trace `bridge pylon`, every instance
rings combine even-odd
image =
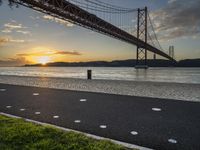
[[[147,7],[146,7],[143,9],[138,8],[137,25],[137,38],[145,42],[145,46],[141,47],[142,46],[137,45],[136,58],[136,63],[135,68],[137,69],[141,68],[146,69],[148,68],[147,61],[147,50],[146,46],[147,42],[147,14],[148,16],[147,12],[147,10],[148,12]]]

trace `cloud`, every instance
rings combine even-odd
[[[81,55],[81,53],[74,51],[58,51],[54,54],[65,55]]]
[[[12,30],[8,28],[5,28],[1,31],[4,33],[11,33],[12,31]]]
[[[25,27],[22,27],[22,24],[18,24],[13,22],[12,23],[8,23],[4,24],[4,27],[11,29],[11,30],[16,29],[21,29]]]
[[[60,19],[49,15],[45,15],[44,14],[43,19],[47,20],[58,23],[62,25],[65,25],[67,27],[72,27],[75,25],[65,20]]]
[[[16,39],[4,37],[0,37],[0,46],[7,43],[23,43],[27,41],[20,39]]]
[[[176,1],[177,0],[169,0],[168,3],[172,3]]]
[[[17,30],[17,31],[15,32],[20,33],[27,35],[27,34],[30,35],[31,35],[30,31]]]
[[[15,32],[20,33],[26,35],[31,35],[31,32],[26,30],[24,30],[28,28],[24,26],[23,25],[18,23],[14,20],[10,20],[12,21],[9,23],[5,23],[4,25],[4,29],[0,32],[7,33],[12,33],[13,31],[17,31]]]
[[[33,53],[24,53],[18,54],[16,55],[22,57],[33,56],[46,56],[61,55],[81,55],[81,53],[74,51],[65,51],[56,50],[52,51],[44,51]]]
[[[155,24],[155,29],[158,35],[159,35],[159,39],[164,40],[168,40],[176,38],[196,37],[200,36],[200,0],[194,0],[190,1],[186,0],[169,0],[167,6],[159,10],[155,11],[151,13],[151,17],[153,21]]]
[[[19,57],[17,58],[12,58],[4,59],[0,60],[0,66],[22,66],[22,65],[31,63],[32,62],[28,61],[23,57]]]
[[[26,40],[16,39],[9,39],[9,42],[18,43],[24,43],[25,41]]]
[[[41,18],[38,16],[30,16],[31,19],[36,20]],[[38,13],[39,13],[39,12],[38,11]]]

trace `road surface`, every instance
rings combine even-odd
[[[31,87],[11,85],[4,84],[0,84],[0,112],[14,115],[38,121],[52,124],[67,128],[76,130],[120,141],[155,149],[170,150],[174,150],[178,149],[185,150],[200,150],[200,103],[196,102],[181,101],[165,99],[152,98],[129,96],[125,96],[109,94],[63,90],[44,88]]]

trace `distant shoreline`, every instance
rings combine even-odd
[[[122,60],[106,61],[99,61],[81,62],[55,62],[44,64],[46,65],[40,64],[27,64],[22,67],[134,67],[136,63],[136,60],[132,59],[127,59],[129,60]],[[155,60],[151,59],[147,61],[148,66],[151,67],[200,67],[200,58],[198,59],[189,59],[181,60],[177,62],[173,62],[168,60],[159,59]],[[143,62],[140,63],[143,64]]]

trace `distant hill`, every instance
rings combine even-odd
[[[132,59],[128,59],[130,60],[117,60],[108,62],[106,61],[99,61],[81,62],[59,62],[49,63],[44,66],[51,67],[134,67],[136,63],[136,60]],[[176,63],[168,60],[159,59],[155,60],[151,59],[152,60],[148,60],[147,63],[149,67],[173,67],[171,66],[178,67],[200,67],[200,59],[190,59],[182,60]],[[38,67],[43,66],[45,65],[39,64],[26,64],[25,67]]]
[[[182,60],[178,62],[177,66],[180,67],[200,67],[200,59],[184,59],[186,60]]]

